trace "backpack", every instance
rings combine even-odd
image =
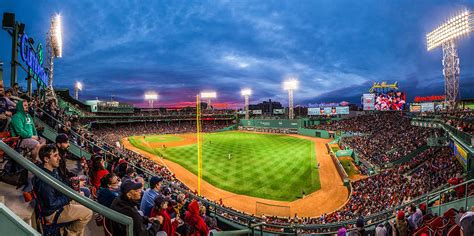
[[[3,170],[0,173],[0,181],[4,182],[6,183],[17,187],[17,189],[27,184],[28,180],[28,170],[14,161],[13,159],[9,158],[8,158]]]

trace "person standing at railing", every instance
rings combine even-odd
[[[26,148],[31,150],[31,157],[33,161],[36,161],[38,156],[38,152],[41,146],[46,143],[45,139],[39,137],[36,130],[33,118],[27,113],[29,107],[27,99],[17,103],[16,108],[17,112],[13,115],[10,127],[11,136],[16,137],[18,136],[22,138],[20,145],[21,148]]]
[[[52,222],[58,213],[57,223],[70,223],[65,229],[68,235],[84,235],[84,228],[91,219],[93,214],[92,211],[84,206],[71,201],[67,196],[54,188],[46,182],[35,176],[32,181],[34,190],[37,196],[37,202],[41,207],[41,214],[47,221]],[[50,144],[42,147],[39,152],[39,157],[42,162],[41,169],[58,181],[62,181],[58,174],[57,168],[59,167],[59,161],[60,159],[58,150],[55,145]]]

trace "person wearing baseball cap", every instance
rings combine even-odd
[[[133,229],[134,235],[156,235],[160,231],[161,225],[163,221],[163,217],[159,216],[154,218],[150,218],[147,216],[142,216],[139,212],[137,206],[137,202],[140,200],[141,194],[142,183],[131,181],[133,180],[127,180],[120,185],[121,194],[112,202],[111,209],[128,216],[132,218],[133,222]],[[112,220],[112,231],[113,235],[125,236],[127,231],[125,226]],[[149,223],[152,226],[147,227]]]
[[[59,175],[63,180],[64,181],[70,185],[70,179],[76,175],[67,169],[67,164],[65,159],[70,158],[70,154],[68,150],[69,146],[70,146],[69,141],[69,139],[67,135],[63,133],[57,135],[55,142],[57,148],[59,153],[60,158],[58,172]]]
[[[143,213],[146,216],[150,216],[150,213],[152,208],[154,204],[155,199],[160,195],[160,191],[163,179],[163,178],[157,176],[153,176],[150,180],[150,188],[147,189],[143,195],[140,205],[140,209]]]

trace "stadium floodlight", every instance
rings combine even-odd
[[[210,110],[211,108],[211,99],[216,98],[217,96],[216,92],[201,92],[200,94],[200,98],[207,99],[207,109]]]
[[[78,100],[79,90],[83,91],[81,90],[83,89],[83,85],[82,83],[78,81],[78,83],[77,81],[74,87],[74,97],[77,101]]]
[[[62,57],[62,28],[61,15],[58,14],[53,17],[51,25],[51,41],[55,57]]]
[[[463,12],[449,19],[444,23],[426,35],[427,45],[427,50],[429,51],[441,46],[443,51],[443,57],[442,61],[443,69],[443,73],[445,80],[445,88],[446,100],[453,106],[458,99],[459,95],[459,83],[460,73],[459,58],[456,45],[456,40],[466,36],[474,31],[474,12],[465,10]]]
[[[156,100],[158,100],[158,94],[154,92],[148,92],[144,94],[144,98],[147,102],[148,101],[150,108],[153,108],[154,102]]]
[[[285,81],[284,80],[283,86],[284,90],[286,90],[288,91],[289,101],[289,118],[290,120],[294,118],[294,109],[293,98],[293,94],[294,90],[298,89],[299,83],[299,81],[295,78],[290,78],[289,80]]]
[[[50,28],[47,34],[46,43],[47,56],[49,73],[48,74],[48,81],[46,93],[46,97],[51,98],[56,98],[53,87],[54,69],[54,58],[62,58],[62,24],[61,15],[57,14],[51,20]]]
[[[249,97],[252,93],[252,90],[250,89],[242,89],[241,92],[242,96],[244,96],[245,102],[245,119],[249,120]]]

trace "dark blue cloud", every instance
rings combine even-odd
[[[241,105],[240,88],[250,87],[255,91],[251,101],[273,99],[286,103],[287,96],[280,83],[288,76],[298,76],[301,87],[295,95],[295,103],[302,105],[317,102],[347,100],[359,103],[361,94],[367,91],[372,81],[398,81],[401,89],[406,90],[410,98],[419,95],[439,94],[443,92],[443,82],[440,49],[426,52],[425,34],[461,9],[468,8],[474,10],[474,2],[466,0],[454,1],[411,0],[395,1],[331,1],[228,1],[43,1],[11,0],[1,4],[0,10],[15,12],[18,20],[26,23],[26,32],[43,44],[51,16],[56,13],[63,14],[64,36],[63,58],[55,60],[55,86],[71,88],[76,81],[84,82],[84,91],[80,93],[84,100],[97,97],[106,99],[113,95],[116,99],[141,104],[144,92],[154,90],[161,94],[159,103],[168,105],[193,101],[195,94],[204,89],[215,89],[218,93],[217,102],[227,103],[231,106]],[[472,36],[459,41],[459,53],[461,60],[461,96],[472,97],[474,70],[474,40]],[[8,80],[10,71],[8,67],[11,52],[8,43],[0,47],[0,59],[5,61],[4,78]],[[1,42],[9,42],[9,35],[4,31],[0,36]],[[24,82],[25,73],[20,73],[19,81]]]

